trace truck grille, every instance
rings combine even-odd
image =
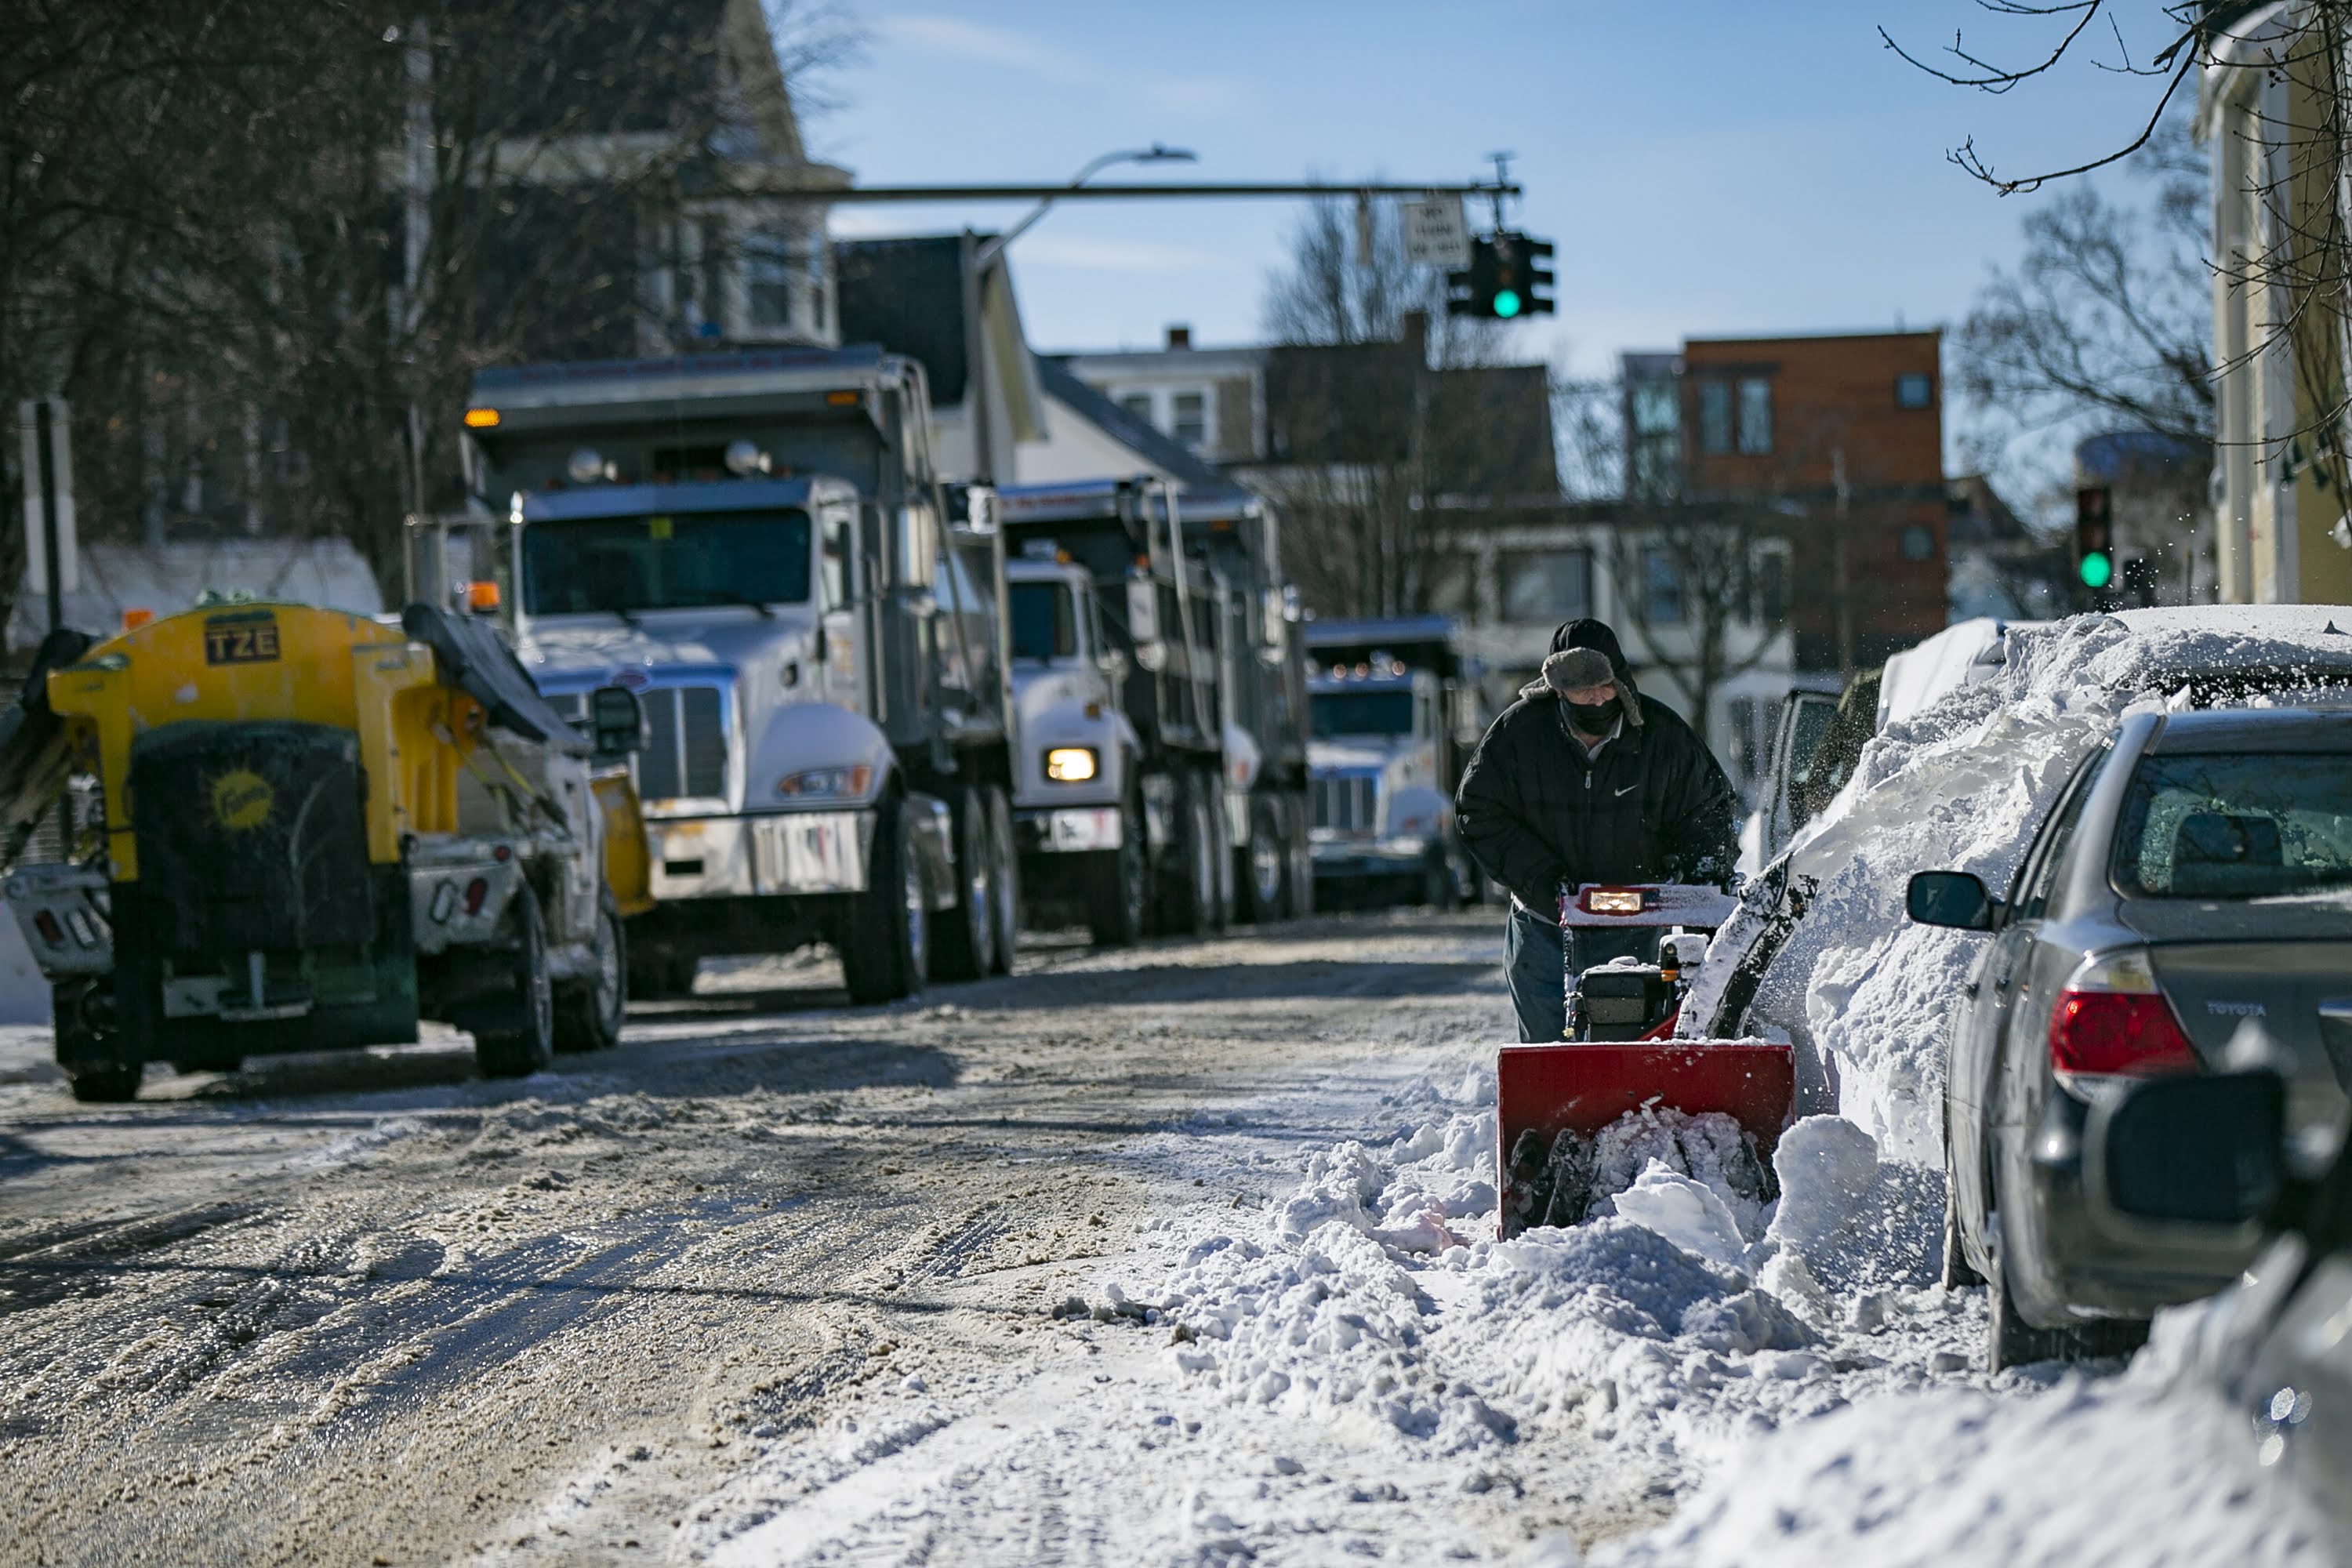
[[[649,802],[678,798],[723,798],[727,793],[726,689],[711,684],[650,689],[638,692],[647,717],[647,742],[635,759],[633,769],[640,798]],[[568,694],[549,699],[559,713],[577,724],[585,721],[585,694]]]
[[[1349,834],[1370,835],[1378,830],[1378,781],[1375,775],[1318,776],[1311,781],[1312,827]]]

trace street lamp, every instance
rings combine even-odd
[[[1144,163],[1171,162],[1197,162],[1197,154],[1190,150],[1170,148],[1155,142],[1149,149],[1118,151],[1101,154],[1083,166],[1069,181],[1069,187],[1076,190],[1104,169],[1124,163]],[[982,245],[975,258],[975,267],[983,268],[1045,215],[1054,204],[1050,196],[1040,203],[1010,229]]]
[[[971,409],[972,476],[982,482],[994,482],[991,447],[992,432],[989,404],[989,383],[984,372],[984,334],[981,327],[982,279],[986,268],[999,258],[1004,250],[1047,213],[1055,198],[1044,199],[1009,230],[982,243],[967,228],[963,290],[965,358]],[[1198,161],[1196,153],[1155,142],[1146,149],[1117,151],[1101,154],[1082,166],[1068,183],[1076,190],[1103,170],[1118,164]]]

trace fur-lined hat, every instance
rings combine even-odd
[[[1613,689],[1622,713],[1630,725],[1638,729],[1643,722],[1638,700],[1625,686],[1607,654],[1592,647],[1573,647],[1548,655],[1538,678],[1521,689],[1521,697],[1534,697],[1548,693],[1563,699],[1569,692],[1606,685]]]

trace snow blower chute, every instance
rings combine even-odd
[[[1793,1049],[1786,1044],[1671,1038],[1680,1002],[1710,934],[1730,918],[1736,900],[1713,888],[1672,885],[1633,887],[1586,885],[1559,898],[1562,928],[1597,928],[1643,933],[1645,953],[1577,969],[1571,942],[1564,967],[1567,1026],[1562,1043],[1506,1046],[1497,1058],[1499,1235],[1507,1238],[1535,1225],[1573,1223],[1583,1215],[1583,1181],[1595,1135],[1631,1112],[1657,1107],[1693,1116],[1721,1112],[1739,1123],[1763,1172],[1795,1105]]]

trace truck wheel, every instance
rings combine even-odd
[[[1160,884],[1160,929],[1172,935],[1203,934],[1213,929],[1216,896],[1215,842],[1202,789],[1196,776],[1179,775],[1181,838],[1174,847],[1169,872]]]
[[[692,997],[698,961],[672,953],[648,943],[626,952],[627,997],[640,1001],[675,1000]]]
[[[1286,918],[1289,846],[1279,802],[1261,800],[1252,803],[1252,840],[1244,860],[1247,874],[1241,886],[1244,906],[1240,915],[1246,921],[1261,923]]]
[[[851,1001],[861,1005],[892,1001],[914,994],[921,988],[929,944],[929,915],[925,880],[912,838],[912,826],[900,796],[885,797],[878,811],[866,891],[852,896],[840,952]]]
[[[1013,970],[1022,921],[1022,906],[1019,865],[1009,798],[1003,790],[991,784],[983,791],[991,841],[997,866],[996,893],[991,912],[995,930],[992,973],[1009,974]]]
[[[1452,870],[1441,849],[1424,868],[1422,902],[1433,910],[1443,911],[1454,910],[1457,905],[1456,889]]]
[[[966,789],[958,798],[954,814],[959,884],[957,904],[937,931],[934,973],[937,978],[960,981],[978,979],[995,970],[996,902],[1001,873],[985,798],[979,790]]]
[[[1087,921],[1094,944],[1109,947],[1131,946],[1142,934],[1150,902],[1150,879],[1145,822],[1139,805],[1131,798],[1122,807],[1122,842],[1118,850],[1097,852],[1088,857],[1087,896]]]
[[[625,1020],[628,992],[625,937],[616,906],[609,890],[602,889],[595,916],[588,975],[567,986],[558,1004],[553,1044],[558,1051],[577,1052],[607,1049],[618,1044]]]
[[[1207,866],[1210,874],[1207,931],[1223,932],[1233,922],[1239,896],[1234,872],[1234,857],[1221,774],[1212,772],[1197,775],[1209,847]]]
[[[135,1100],[144,1072],[142,1061],[121,1061],[110,988],[104,982],[81,980],[52,986],[53,1026],[56,1057],[76,1101],[86,1103],[122,1103]]]
[[[1298,805],[1290,826],[1288,912],[1295,917],[1310,916],[1317,909],[1315,875],[1307,813],[1302,801]]]
[[[535,892],[526,884],[518,889],[514,906],[516,944],[510,958],[511,997],[498,1006],[497,1015],[475,1031],[477,1068],[488,1078],[521,1078],[544,1068],[551,1062],[554,1047],[554,1004],[548,969],[543,921]]]

